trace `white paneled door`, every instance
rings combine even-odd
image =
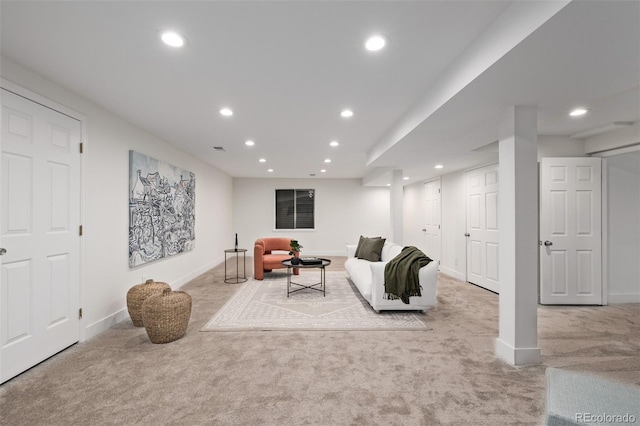
[[[582,158],[543,158],[541,162],[540,185],[541,196],[540,211],[540,260],[541,274],[540,303],[545,304],[602,304],[601,213],[601,159],[597,157],[586,157]]]
[[[441,257],[441,196],[440,192],[441,185],[439,180],[425,183],[425,217],[424,240],[425,254],[433,260],[440,261]]]
[[[466,201],[467,219],[466,223],[467,257],[467,281],[497,293],[499,292],[499,240],[498,217],[498,164],[466,172],[465,178],[466,184]]]
[[[1,225],[0,246],[7,251],[1,258],[0,290],[0,383],[8,380],[79,340],[80,236],[80,148],[81,122],[10,92],[2,89],[2,151],[0,171],[1,195],[0,221]]]

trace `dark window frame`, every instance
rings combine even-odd
[[[315,203],[316,193],[315,189],[309,188],[301,189],[275,189],[275,230],[315,230]]]

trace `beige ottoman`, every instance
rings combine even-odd
[[[143,326],[142,313],[142,306],[144,302],[149,296],[162,293],[163,290],[168,289],[170,290],[170,286],[166,283],[162,282],[156,282],[152,279],[148,279],[143,283],[133,286],[127,293],[127,306],[129,314],[134,326],[141,327]]]
[[[162,293],[150,296],[144,301],[142,309],[142,314],[144,326],[152,343],[167,343],[172,342],[181,338],[186,334],[191,312],[192,302],[191,296],[185,292],[179,291],[172,291],[169,289],[164,289]]]

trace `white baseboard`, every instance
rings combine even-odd
[[[171,288],[174,290],[179,290],[182,286],[198,276],[209,270],[214,267],[224,262],[224,257],[221,257],[210,262],[197,269],[170,283]]]
[[[128,312],[127,308],[124,308],[91,324],[86,327],[81,334],[81,342],[92,338],[107,330],[116,324],[130,318]],[[177,290],[181,288],[185,284],[205,272],[225,261],[223,257],[222,257],[210,262],[170,283],[172,289]]]
[[[305,251],[300,253],[301,256],[306,257],[317,257],[334,256],[338,257],[341,256],[346,257],[347,253],[345,249],[340,250],[331,250],[309,251]],[[253,257],[253,252],[247,252],[247,258]],[[225,260],[222,260],[218,263],[221,263]]]
[[[462,281],[465,281],[465,275],[455,270],[447,268],[447,267],[440,265],[438,270],[444,274],[445,274]]]
[[[518,366],[540,364],[540,348],[515,348],[510,345],[499,338],[496,338],[495,343],[495,350],[496,356],[511,365]]]
[[[127,307],[122,309],[87,326],[81,336],[81,341],[84,341],[96,336],[107,330],[116,324],[129,318]]]
[[[608,304],[613,304],[636,303],[640,303],[640,294],[636,293],[624,293],[620,294],[610,294],[607,296],[608,300]]]

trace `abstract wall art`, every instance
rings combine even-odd
[[[193,249],[195,241],[195,174],[134,151],[130,151],[129,192],[129,268],[135,267],[170,256],[182,253]]]

